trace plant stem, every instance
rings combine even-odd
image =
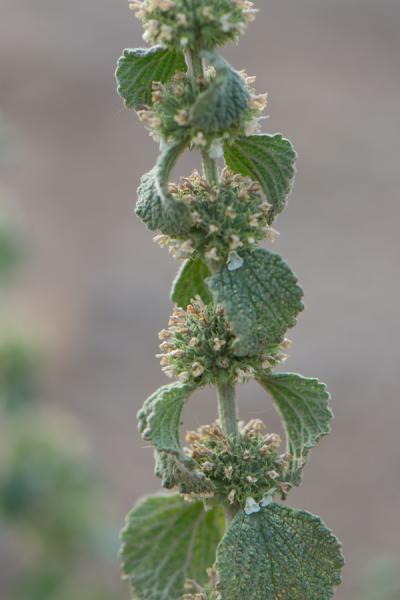
[[[217,184],[219,179],[218,167],[215,159],[211,159],[207,151],[203,151],[202,156],[203,172],[205,177],[209,184],[213,186]]]
[[[238,435],[238,415],[235,386],[228,384],[220,384],[218,387],[218,407],[222,430],[227,435]],[[185,56],[189,72],[194,79],[200,78],[204,78],[204,66],[201,54],[201,48],[199,47],[187,51]],[[219,180],[219,175],[217,161],[211,158],[207,151],[202,151],[202,159],[204,175],[210,185],[216,185]]]
[[[238,435],[238,413],[236,399],[236,391],[234,386],[230,384],[218,384],[218,400],[219,416],[222,429],[225,435]]]
[[[235,386],[230,384],[219,384],[217,388],[218,408],[221,427],[225,435],[238,435],[238,415]],[[233,519],[239,508],[236,504],[232,505],[226,501],[224,504],[224,510],[228,524]]]
[[[204,66],[201,54],[201,48],[199,47],[186,52],[186,60],[189,71],[194,79],[200,78],[204,78]],[[210,185],[215,185],[219,182],[219,177],[217,161],[211,158],[205,149],[202,153],[202,158],[203,172],[204,176]]]

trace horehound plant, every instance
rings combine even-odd
[[[234,70],[215,48],[239,38],[257,11],[248,0],[133,0],[130,6],[145,28],[144,40],[152,47],[125,50],[117,66],[118,91],[128,108],[134,108],[161,150],[154,168],[142,177],[135,212],[156,235],[155,240],[183,263],[173,284],[171,297],[175,307],[167,328],[160,332],[162,370],[175,381],[158,389],[145,402],[138,416],[142,437],[154,447],[156,471],[166,489],[177,488],[177,493],[151,496],[141,500],[129,514],[122,535],[122,568],[137,600],[323,600],[331,598],[339,581],[343,561],[339,542],[317,516],[282,505],[292,487],[299,485],[310,449],[329,431],[331,418],[326,387],[316,379],[274,371],[285,359],[289,340],[284,336],[302,309],[302,291],[293,272],[278,254],[258,246],[259,241],[273,242],[277,234],[271,225],[285,206],[292,184],[296,155],[290,142],[278,134],[260,134],[260,123],[268,98],[253,89],[255,78]],[[256,418],[245,424],[238,419],[235,386],[254,378],[273,399],[286,431],[286,448],[282,449],[280,435],[266,432],[264,424]],[[219,420],[186,434],[187,448],[181,445],[180,427],[183,409],[192,392],[211,385],[217,390]],[[203,173],[194,172],[176,184],[169,182],[172,170],[184,150],[197,150],[202,157]]]

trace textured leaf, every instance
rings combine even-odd
[[[210,271],[200,255],[195,258],[191,258],[185,261],[178,273],[176,278],[173,283],[171,294],[171,298],[174,303],[185,309],[194,297],[199,296],[205,304],[209,304],[213,300],[205,282],[205,279],[210,276]]]
[[[144,439],[151,442],[157,450],[174,454],[179,457],[184,461],[191,461],[183,452],[180,440],[179,433],[183,408],[190,395],[196,386],[183,384],[178,382],[161,387],[147,399],[138,414],[139,425],[139,429]]]
[[[292,456],[288,480],[296,485],[301,483],[301,471],[306,461],[309,450],[317,445],[321,437],[327,435],[330,431],[330,422],[333,416],[332,412],[328,405],[330,397],[325,385],[314,378],[307,378],[294,373],[277,373],[271,374],[265,373],[256,377],[260,383],[272,396],[283,421],[287,436],[287,450]]]
[[[139,429],[144,439],[151,442],[156,451],[155,455],[156,465],[155,474],[162,479],[162,486],[168,489],[178,486],[184,494],[192,491],[198,493],[205,492],[211,489],[211,484],[202,473],[194,470],[195,462],[184,453],[181,445],[179,433],[183,408],[195,386],[182,384],[178,382],[160,388],[146,400],[142,408],[138,413]]]
[[[160,82],[164,83],[170,80],[176,71],[186,71],[186,65],[182,51],[178,49],[172,48],[167,49],[160,46],[156,46],[146,49],[141,48],[131,49],[125,49],[122,56],[118,60],[116,72],[116,78],[118,86],[117,90],[119,95],[123,98],[127,107],[137,109],[144,105],[150,105],[152,97],[152,86],[153,82]]]
[[[241,267],[231,272],[227,265],[207,280],[209,286],[217,302],[224,307],[226,317],[237,339],[235,343],[236,353],[240,355],[255,355],[267,346],[274,345],[281,341],[287,329],[295,325],[297,315],[303,308],[302,300],[303,291],[297,284],[297,280],[285,261],[279,255],[263,249],[240,253],[244,261]]]
[[[220,578],[220,590],[223,600],[328,600],[333,596],[333,588],[341,582],[340,574],[343,563],[340,544],[337,539],[318,517],[306,512],[292,509],[282,505],[272,504],[249,516],[242,511],[235,516],[217,551],[217,567]]]
[[[135,597],[139,600],[182,600],[185,579],[192,579],[202,584],[207,580],[206,569],[212,566],[215,558],[216,547],[224,531],[225,521],[222,509],[217,507],[205,512],[202,502],[186,503],[178,494],[169,496],[155,496],[142,500],[128,515],[126,525],[122,533],[122,565],[125,576],[131,583]]]
[[[209,63],[213,65],[216,71],[216,76],[206,91],[200,94],[192,108],[190,121],[193,128],[208,133],[216,133],[222,131],[238,124],[248,107],[249,94],[245,84],[241,76],[220,56],[211,52],[207,52],[206,57]]]
[[[158,230],[168,235],[179,235],[189,230],[192,224],[187,206],[181,202],[175,200],[168,191],[168,180],[172,170],[178,158],[185,148],[187,141],[177,143],[173,143],[165,146],[154,168],[143,176],[138,191],[138,198],[136,206],[136,213],[143,221],[152,232]]]
[[[234,172],[247,176],[260,183],[269,203],[272,205],[271,220],[284,209],[287,198],[291,190],[295,171],[294,166],[296,154],[291,143],[279,134],[273,135],[262,134],[237,138],[234,142],[225,144],[224,153],[227,166]]]

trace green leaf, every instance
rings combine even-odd
[[[216,77],[210,84],[206,91],[200,94],[197,99],[191,110],[190,121],[192,128],[201,130],[206,133],[217,133],[239,124],[241,119],[248,107],[249,93],[243,80],[239,73],[233,69],[221,56],[211,52],[206,52],[205,57],[210,64],[213,65],[216,71]]]
[[[229,270],[229,266],[224,266],[219,272],[208,278],[207,282],[217,303],[223,306],[226,317],[232,328],[233,332],[236,336],[235,347],[238,356],[256,355],[267,346],[275,345],[281,342],[287,329],[295,325],[297,315],[303,308],[302,300],[303,292],[297,283],[297,279],[287,264],[279,255],[264,249],[257,249],[253,251],[242,252],[243,265],[234,270]]]
[[[185,308],[198,295],[205,304],[211,303],[212,297],[205,282],[206,278],[210,276],[210,271],[200,255],[189,259],[184,262],[173,283],[171,294],[172,301],[180,307]]]
[[[162,486],[168,489],[179,486],[183,493],[193,492],[199,493],[211,490],[211,484],[202,473],[194,470],[195,462],[184,453],[181,445],[179,433],[184,405],[195,388],[193,385],[187,385],[177,382],[160,388],[147,399],[142,408],[138,413],[139,429],[144,439],[152,443],[156,450],[155,458],[156,462],[155,474],[162,479]]]
[[[217,567],[220,579],[219,589],[224,600],[328,600],[334,595],[333,588],[341,582],[340,572],[344,563],[340,544],[337,539],[318,517],[304,511],[295,510],[278,504],[272,504],[253,514],[247,515],[242,511],[235,516],[217,551]]]
[[[224,146],[224,154],[227,165],[234,173],[239,173],[259,182],[268,201],[272,205],[271,220],[284,209],[287,198],[291,190],[295,172],[294,165],[297,156],[291,143],[279,134],[271,135],[261,134],[247,137],[239,137],[231,143],[227,142]]]
[[[138,198],[135,211],[151,231],[158,230],[167,235],[179,235],[188,231],[192,224],[189,211],[186,205],[182,202],[175,200],[168,191],[168,180],[175,163],[186,147],[186,140],[166,145],[161,153],[155,166],[151,171],[142,176],[140,185],[138,189]]]
[[[164,83],[170,80],[176,71],[186,71],[186,65],[184,56],[181,50],[174,48],[167,49],[160,46],[156,46],[149,48],[125,49],[122,56],[118,60],[116,72],[116,78],[118,86],[117,90],[119,95],[123,98],[127,107],[137,109],[144,105],[151,105],[152,97],[152,86],[153,82],[160,82]]]
[[[184,462],[192,462],[183,452],[180,440],[179,432],[182,416],[183,407],[196,386],[176,382],[160,388],[147,399],[138,414],[139,425],[139,429],[144,439],[151,442],[157,450],[171,453],[177,456]]]
[[[287,436],[287,450],[292,456],[288,480],[298,486],[301,482],[301,471],[305,463],[310,449],[317,445],[321,437],[327,435],[330,431],[330,424],[333,414],[328,404],[330,397],[325,385],[314,378],[307,378],[294,373],[269,373],[265,372],[256,376],[259,382],[272,396],[283,421]]]
[[[139,600],[181,600],[184,593],[184,583],[186,579],[192,579],[203,585],[207,580],[206,570],[214,563],[216,547],[224,532],[225,522],[222,508],[216,507],[205,513],[202,502],[186,503],[178,494],[169,496],[155,496],[141,500],[127,517],[126,525],[122,533],[122,566],[125,577],[131,583],[135,598]]]
[[[7,277],[12,273],[14,268],[18,263],[23,253],[18,237],[11,227],[4,223],[0,223],[0,283],[1,285],[7,282]]]

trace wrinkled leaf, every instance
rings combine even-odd
[[[190,395],[196,386],[184,384],[178,382],[163,386],[151,395],[145,402],[142,408],[138,413],[139,429],[143,437],[146,441],[150,441],[157,450],[168,452],[180,457],[184,461],[191,461],[183,452],[180,440],[179,432],[182,416],[183,408]]]
[[[283,421],[287,436],[287,452],[293,455],[287,480],[298,486],[301,481],[301,471],[305,463],[310,449],[317,445],[321,437],[327,435],[330,431],[330,422],[333,416],[332,412],[328,405],[330,397],[325,385],[314,378],[307,378],[294,373],[270,373],[264,372],[257,377],[259,382],[272,396]]]
[[[194,461],[184,453],[181,445],[179,433],[184,405],[195,388],[193,385],[187,385],[176,382],[160,388],[147,399],[142,408],[138,413],[139,429],[144,439],[152,444],[156,450],[155,455],[156,465],[155,474],[162,479],[162,486],[168,489],[179,486],[182,492],[187,493],[192,492],[201,493],[211,489],[211,484],[202,473],[194,469]]]
[[[206,281],[217,303],[223,306],[226,317],[236,337],[235,346],[236,353],[241,356],[248,355],[256,355],[267,346],[274,345],[281,342],[287,329],[295,325],[297,315],[303,308],[302,300],[303,292],[297,283],[297,279],[285,261],[277,254],[264,249],[244,252],[240,254],[244,260],[243,265],[231,272],[227,265]]]
[[[137,109],[144,105],[150,105],[152,98],[152,86],[153,82],[160,82],[165,83],[169,81],[176,71],[186,71],[186,65],[182,51],[178,49],[172,48],[167,49],[160,46],[156,46],[146,49],[141,48],[131,49],[125,49],[122,56],[118,60],[116,72],[116,78],[118,86],[117,90],[119,95],[123,98],[127,107]]]
[[[206,52],[206,58],[209,63],[213,65],[216,71],[216,76],[209,86],[207,90],[200,94],[191,110],[190,121],[192,128],[201,130],[206,133],[216,133],[222,131],[239,124],[241,119],[248,107],[249,94],[245,84],[241,76],[220,56],[210,52]]]
[[[179,235],[189,230],[191,226],[191,221],[189,212],[187,206],[182,202],[175,200],[168,191],[168,180],[172,170],[179,156],[185,149],[187,141],[177,143],[173,143],[165,146],[154,168],[149,172],[142,176],[138,191],[138,198],[135,211],[151,231],[156,231],[158,230],[167,235]]]
[[[209,304],[212,300],[211,294],[205,282],[206,278],[210,276],[210,271],[200,255],[189,259],[184,262],[173,283],[171,294],[172,301],[180,307],[185,308],[198,295],[205,304]]]
[[[304,511],[295,510],[282,505],[272,504],[251,515],[247,515],[242,511],[235,516],[217,551],[217,567],[220,578],[220,591],[224,600],[328,600],[334,595],[333,588],[340,583],[343,560],[340,544],[337,539],[318,517]]]
[[[279,134],[272,135],[260,134],[246,137],[239,137],[231,143],[226,143],[224,147],[224,154],[227,165],[233,172],[239,173],[259,182],[268,201],[272,208],[270,221],[284,209],[287,198],[291,190],[295,172],[294,165],[296,158],[296,154],[291,143]]]
[[[214,563],[216,547],[224,531],[225,521],[222,509],[217,507],[205,512],[202,502],[186,503],[178,494],[168,496],[155,496],[142,500],[129,514],[122,535],[122,566],[125,577],[131,584],[135,597],[139,600],[181,600],[184,593],[184,583],[186,579],[192,579],[203,585],[207,580],[206,570]]]

